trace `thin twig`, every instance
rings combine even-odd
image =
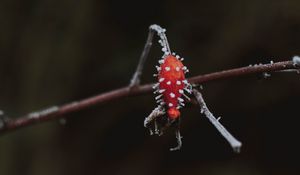
[[[164,56],[165,55],[171,54],[171,52],[169,44],[165,33],[166,29],[160,27],[159,25],[154,24],[149,27],[149,31],[148,35],[144,48],[140,57],[138,65],[136,70],[130,82],[130,87],[135,87],[139,85],[140,85],[140,80],[145,63],[152,45],[152,43],[154,32],[158,33],[157,34],[160,38],[159,43],[160,43],[162,47],[162,51],[164,52]]]
[[[239,153],[242,145],[242,143],[232,136],[226,129],[219,121],[219,120],[215,118],[208,108],[203,98],[201,93],[198,90],[194,89],[193,90],[194,96],[195,96],[199,104],[201,109],[201,113],[203,113],[215,127],[221,134],[229,143],[235,152]]]
[[[144,66],[147,58],[149,54],[152,44],[152,43],[154,32],[150,27],[147,39],[142,53],[140,57],[138,65],[136,70],[130,82],[130,87],[134,87],[140,85],[140,79],[143,69]]]
[[[149,116],[145,118],[144,123],[144,127],[148,127],[149,123],[150,123],[158,117],[165,114],[165,112],[160,106],[156,108],[149,114]]]
[[[40,123],[55,119],[66,118],[65,113],[66,114],[82,110],[92,106],[119,99],[129,96],[139,95],[151,92],[152,90],[153,83],[151,84],[141,85],[134,88],[130,88],[129,86],[96,95],[76,102],[72,102],[61,106],[57,106],[53,107],[37,112],[32,113],[15,119],[11,119],[5,122],[5,124],[0,129],[0,134],[5,133],[3,132],[13,131],[20,128],[32,125],[36,123]],[[270,64],[266,64],[239,68],[197,76],[188,79],[189,82],[199,84],[211,81],[247,75],[259,73],[270,72],[288,69],[299,69],[299,66],[292,61],[284,61]],[[68,117],[72,117],[69,114]]]
[[[150,113],[148,117],[145,118],[144,123],[144,127],[148,128],[150,132],[150,135],[153,135],[153,131],[152,130],[149,126],[150,122],[151,124],[153,120],[154,121],[155,127],[155,131],[154,133],[158,135],[159,135],[159,132],[157,127],[156,118],[165,114],[165,111],[159,106],[157,107]]]

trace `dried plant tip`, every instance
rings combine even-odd
[[[242,143],[232,136],[226,129],[213,115],[209,110],[203,98],[201,93],[195,89],[193,89],[193,92],[199,104],[201,109],[201,113],[204,113],[205,115],[214,126],[228,142],[231,146],[234,152],[239,153],[242,145]]]
[[[176,151],[181,149],[182,145],[182,137],[178,128],[175,133],[176,135],[177,142],[177,146],[173,148],[170,148],[170,151]]]

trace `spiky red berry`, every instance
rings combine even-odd
[[[178,55],[176,57],[172,55],[168,55],[158,62],[161,64],[158,69],[158,76],[159,88],[158,92],[162,94],[162,98],[163,102],[159,102],[162,103],[166,105],[168,109],[167,111],[168,115],[169,118],[174,119],[178,118],[180,115],[179,108],[184,105],[182,97],[184,88],[186,87],[187,81],[185,80],[185,76],[186,68],[179,59]],[[160,96],[157,97],[160,98]]]

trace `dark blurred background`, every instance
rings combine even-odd
[[[193,2],[186,1],[156,0],[149,1],[83,0],[72,1],[68,0],[0,0],[0,109],[12,118],[53,105],[59,105],[127,85],[135,69],[147,36],[148,25],[156,23],[166,28],[171,49],[186,58],[185,64],[190,68],[191,76],[258,63],[266,63],[291,59],[295,55],[300,54],[300,0],[262,0],[242,1],[238,0],[208,1],[201,0]],[[182,120],[183,147],[181,151],[169,153],[168,149],[176,144],[174,133],[170,132],[161,137],[151,137],[143,126],[143,120],[156,105],[152,94],[122,99],[67,115],[66,124],[54,121],[28,127],[0,136],[0,175],[54,175],[109,174],[131,175],[138,174],[180,175],[185,174],[234,175],[263,175],[300,174],[299,127],[297,120],[299,116],[300,75],[295,73],[273,73],[270,78],[264,80],[260,74],[206,83],[202,92],[211,111],[218,116],[222,116],[221,122],[239,139],[244,143],[240,154],[234,154],[229,146],[207,119],[200,115],[198,107],[190,106],[182,110]],[[152,76],[155,71],[154,66],[161,54],[156,37],[143,77],[143,83],[156,81]]]

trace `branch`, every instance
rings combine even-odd
[[[216,119],[212,113],[211,113],[206,104],[203,98],[201,93],[195,89],[194,88],[193,92],[199,104],[201,109],[201,113],[203,113],[209,120],[214,126],[228,142],[231,146],[233,148],[234,152],[239,153],[242,145],[242,143],[232,136],[230,132],[226,130],[226,129],[219,121],[219,119]]]
[[[78,101],[73,102],[60,106],[55,106],[39,111],[31,113],[21,117],[15,119],[11,119],[1,120],[2,124],[0,124],[0,134],[2,134],[9,131],[13,131],[20,128],[32,125],[36,123],[40,123],[56,119],[66,118],[65,114],[66,114],[82,110],[92,106],[119,99],[129,96],[139,95],[151,92],[153,84],[147,84],[145,85],[140,85],[133,87],[129,86],[107,92],[91,97]],[[297,61],[293,60],[294,61],[287,61],[267,64],[263,64],[252,66],[244,67],[222,71],[203,75],[196,76],[188,79],[190,83],[198,84],[205,83],[211,81],[230,78],[259,73],[271,72],[284,70],[295,69],[299,69],[299,65]]]

